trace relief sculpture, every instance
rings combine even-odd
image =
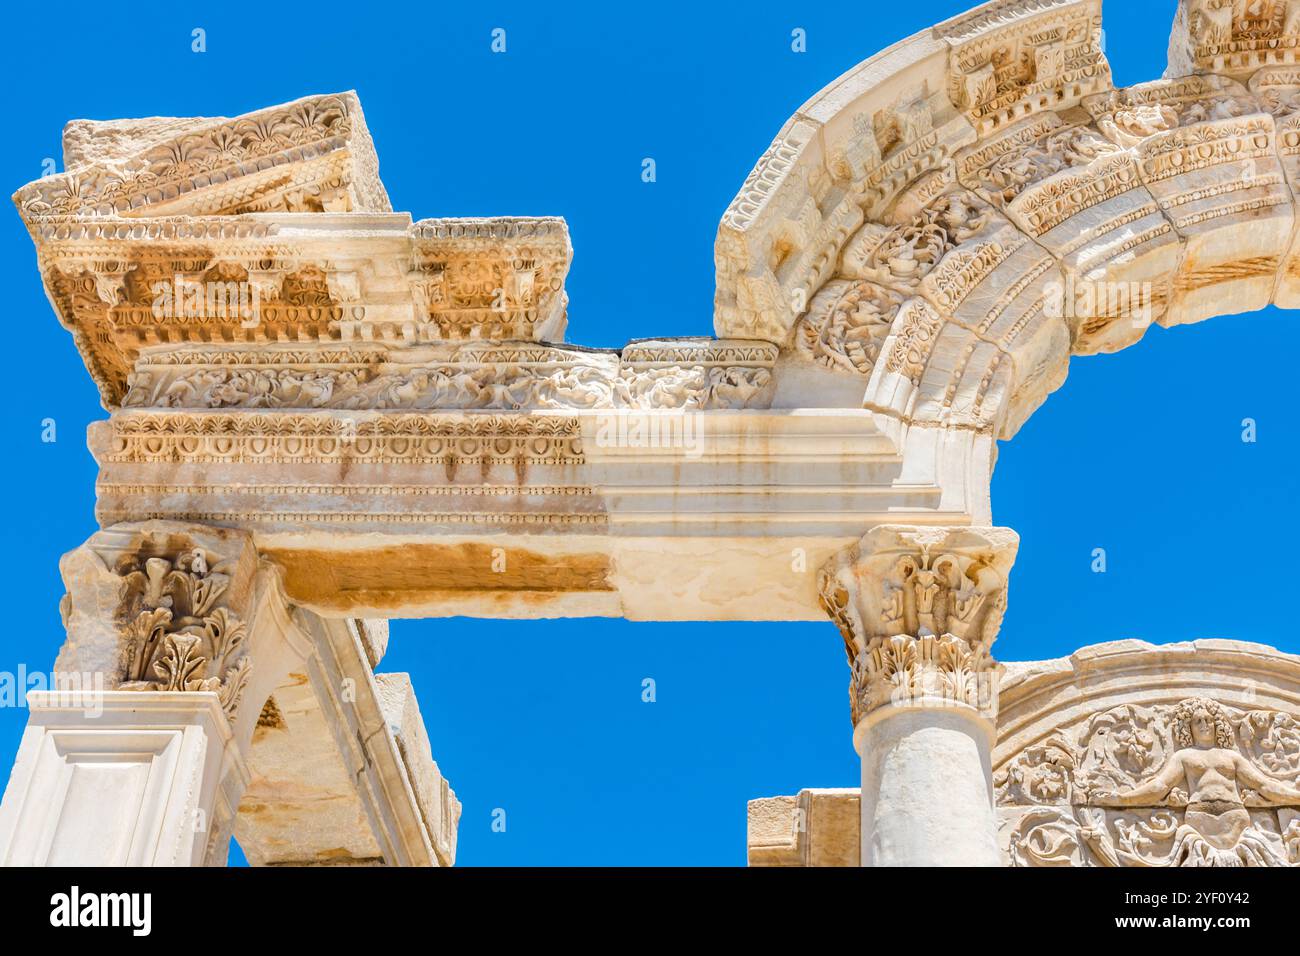
[[[1148,707],[1126,704],[1095,715],[1080,728],[1025,749],[997,773],[998,799],[1006,820],[1011,808],[1027,808],[1011,833],[1008,850],[1014,866],[1086,865],[1099,866],[1296,866],[1300,862],[1300,723],[1291,715],[1274,711],[1238,711],[1205,697],[1191,697],[1173,705]]]

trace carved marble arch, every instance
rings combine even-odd
[[[237,117],[72,122],[65,133],[65,171],[15,193],[52,306],[72,335],[111,415],[91,428],[89,444],[100,468],[96,515],[101,525],[156,519],[244,528],[283,570],[290,599],[321,614],[356,617],[609,615],[637,619],[823,620],[816,573],[791,573],[791,555],[814,572],[879,525],[989,527],[996,441],[1009,438],[1066,377],[1071,357],[1123,349],[1151,327],[1200,321],[1222,311],[1300,305],[1300,278],[1292,184],[1300,174],[1300,43],[1292,1],[1183,0],[1173,28],[1170,78],[1115,90],[1101,44],[1101,0],[995,0],[889,47],[830,84],[789,120],[744,182],[717,229],[713,337],[636,339],[617,350],[566,344],[566,277],[574,252],[561,217],[421,218],[390,209],[375,148],[354,93],[322,94]],[[466,577],[466,568],[488,568],[501,548],[506,571]]]
[[[563,219],[551,216],[419,219],[391,209],[368,128],[354,93],[321,94],[240,116],[72,122],[64,133],[65,169],[15,193],[51,305],[73,339],[110,415],[90,427],[100,532],[68,558],[67,641],[57,669],[106,675],[126,735],[143,700],[211,729],[205,807],[224,807],[216,839],[177,838],[178,854],[212,861],[234,825],[255,862],[298,862],[343,850],[352,861],[451,862],[459,804],[433,762],[408,679],[377,673],[386,618],[614,616],[637,620],[827,620],[840,627],[850,662],[855,745],[863,757],[860,860],[910,864],[1300,865],[1300,674],[1294,657],[1229,641],[1163,648],[1105,644],[1065,660],[1007,667],[992,659],[1018,537],[992,525],[989,486],[996,450],[1066,378],[1071,357],[1124,349],[1151,328],[1300,301],[1294,184],[1300,175],[1300,0],[1179,0],[1167,78],[1116,90],[1101,45],[1101,0],[995,0],[894,45],[827,86],[788,121],[721,219],[715,250],[714,337],[637,339],[616,350],[565,344],[570,239]],[[881,755],[911,729],[942,732],[944,764],[885,776]],[[337,818],[304,836],[284,787],[311,773],[307,803],[344,795]],[[0,840],[46,806],[24,782],[0,808]],[[55,738],[70,709],[45,699],[27,753]],[[902,799],[920,776],[935,795],[951,782],[967,801]],[[1201,788],[1197,761],[1215,761],[1232,786]],[[25,757],[15,765],[45,788],[59,781]],[[267,812],[236,814],[240,793]],[[246,768],[227,741],[250,742]]]
[[[1115,90],[1101,42],[1102,0],[997,0],[908,38],[858,65],[814,96],[786,123],[723,217],[716,242],[715,332],[777,341],[794,357],[862,383],[863,403],[921,456],[933,430],[1010,438],[1050,393],[1064,382],[1071,357],[1116,351],[1138,341],[1152,324],[1175,326],[1221,314],[1300,304],[1293,189],[1300,173],[1300,4],[1284,0],[1255,3],[1183,0],[1174,25],[1167,78]],[[968,495],[976,510],[986,504],[985,488]],[[992,451],[977,441],[977,460]]]

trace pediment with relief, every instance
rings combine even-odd
[[[1173,700],[1165,689],[1145,701],[1126,694],[1103,695],[1084,712],[1074,707],[1054,729],[1050,711],[1036,715],[1035,728],[1048,731],[1005,752],[995,769],[994,783],[1003,844],[1012,866],[1300,866],[1300,719],[1294,709],[1277,707],[1275,694],[1217,693],[1210,685]]]

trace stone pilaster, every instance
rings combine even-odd
[[[114,526],[98,533],[60,562],[67,592],[61,607],[68,636],[55,666],[55,690],[31,696],[31,715],[0,810],[0,861],[7,865],[223,865],[240,798],[248,782],[247,752],[261,709],[271,690],[311,655],[312,643],[295,625],[280,593],[278,573],[261,562],[248,533],[164,522]]]
[[[824,609],[842,631],[851,670],[850,693],[855,746],[862,759],[862,865],[999,865],[994,826],[990,753],[994,737],[1000,668],[990,653],[1006,604],[1007,579],[1019,539],[1008,529],[879,526],[829,562],[819,574],[819,594]]]

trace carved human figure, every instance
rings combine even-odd
[[[1300,789],[1283,781],[1266,776],[1236,749],[1231,723],[1218,703],[1205,698],[1191,698],[1179,704],[1172,716],[1172,731],[1177,748],[1154,778],[1126,791],[1092,790],[1089,801],[1096,806],[1131,807],[1166,804],[1186,807],[1184,821],[1176,837],[1174,857],[1180,861],[1189,854],[1210,863],[1224,861],[1223,854],[1236,854],[1245,842],[1253,852],[1260,850],[1261,837],[1252,831],[1252,819],[1245,805],[1242,788],[1248,788],[1270,803],[1300,803]]]
[[[1120,131],[1132,137],[1141,138],[1147,137],[1177,128],[1180,122],[1179,112],[1174,106],[1167,104],[1140,104],[1118,111],[1115,115],[1113,121]]]
[[[944,582],[938,570],[910,565],[911,569],[911,583],[913,588],[918,622],[918,634],[936,634],[942,631],[938,617],[936,605]]]

